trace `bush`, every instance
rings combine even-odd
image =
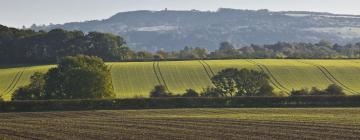
[[[205,97],[221,97],[222,95],[218,93],[222,93],[221,92],[218,88],[208,87],[204,89],[204,90],[200,95],[200,96]]]
[[[331,84],[333,85],[330,85],[325,89],[326,95],[346,95],[343,91],[342,87],[339,86],[335,84]]]
[[[339,86],[335,84],[330,84],[326,89],[322,90],[319,89],[315,87],[312,88],[310,92],[308,89],[306,89],[294,90],[291,92],[291,96],[344,96],[346,95],[342,88]]]
[[[187,89],[186,92],[181,96],[184,97],[199,97],[199,92],[198,94],[195,90],[191,89]]]
[[[150,97],[171,97],[173,96],[172,93],[170,93],[166,91],[166,87],[163,85],[158,85],[154,87],[154,88],[150,93]]]
[[[309,94],[309,90],[305,88],[298,90],[292,90],[290,94],[290,96],[308,96]]]

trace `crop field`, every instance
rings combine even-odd
[[[238,109],[225,108],[223,109],[175,109],[153,110],[115,110],[52,112],[38,112],[0,113],[0,138],[3,139],[170,139],[231,139],[335,139],[360,139],[360,108],[278,108],[250,109],[246,108]]]
[[[348,95],[353,95],[360,94],[360,60],[303,60],[289,59],[285,60],[281,59],[235,59],[233,60],[207,60],[203,61],[199,60],[187,61],[172,61],[150,62],[115,62],[107,63],[111,68],[112,77],[115,91],[118,98],[147,97],[155,85],[161,84],[166,86],[167,90],[175,94],[183,93],[186,89],[191,88],[201,92],[205,87],[212,86],[210,78],[219,71],[226,68],[247,68],[262,71],[268,74],[271,79],[270,81],[276,92],[287,94],[293,89],[308,88],[315,86],[322,89],[326,87],[330,84],[336,84],[342,87]],[[8,66],[0,66],[0,94],[5,100],[9,100],[13,91],[20,86],[27,84],[32,73],[36,71],[44,72],[52,66],[18,66],[14,67]]]

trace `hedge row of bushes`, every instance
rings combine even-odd
[[[299,96],[297,97],[243,97],[221,98],[152,98],[130,99],[114,99],[92,100],[50,100],[28,101],[22,101],[0,102],[0,112],[23,111],[49,111],[72,110],[84,110],[107,109],[158,109],[181,108],[229,108],[252,107],[360,107],[360,96]]]

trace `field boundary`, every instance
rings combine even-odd
[[[297,60],[299,62],[313,66],[319,69],[323,74],[324,76],[334,84],[338,85],[344,88],[344,90],[345,90],[353,94],[360,94],[360,93],[350,88],[337,79],[325,66],[320,65],[309,62],[308,62]]]
[[[284,91],[289,94],[290,90],[288,89],[280,83],[272,73],[267,67],[267,66],[264,65],[256,62],[252,60],[247,60],[249,59],[245,60],[255,65],[259,68],[260,68],[261,71],[265,73],[268,73],[270,77],[270,82],[277,88],[282,91]]]
[[[88,110],[102,110],[133,109],[162,109],[185,108],[273,108],[310,107],[360,107],[360,96],[294,96],[290,97],[232,97],[216,98],[206,97],[188,98],[184,97],[164,98],[144,98],[122,99],[100,99],[78,100],[44,100],[22,101],[10,101],[0,102],[0,108],[1,112],[37,111],[65,111]]]

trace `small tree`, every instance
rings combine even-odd
[[[162,85],[158,85],[154,87],[154,88],[150,93],[150,97],[171,97],[172,95],[172,94],[166,91],[166,87]]]
[[[196,90],[191,89],[187,89],[186,92],[181,96],[186,97],[198,97],[199,95],[200,94],[195,91]]]
[[[343,88],[335,84],[332,84],[328,86],[325,90],[326,95],[342,95],[340,96],[346,95],[344,91],[343,93]]]

